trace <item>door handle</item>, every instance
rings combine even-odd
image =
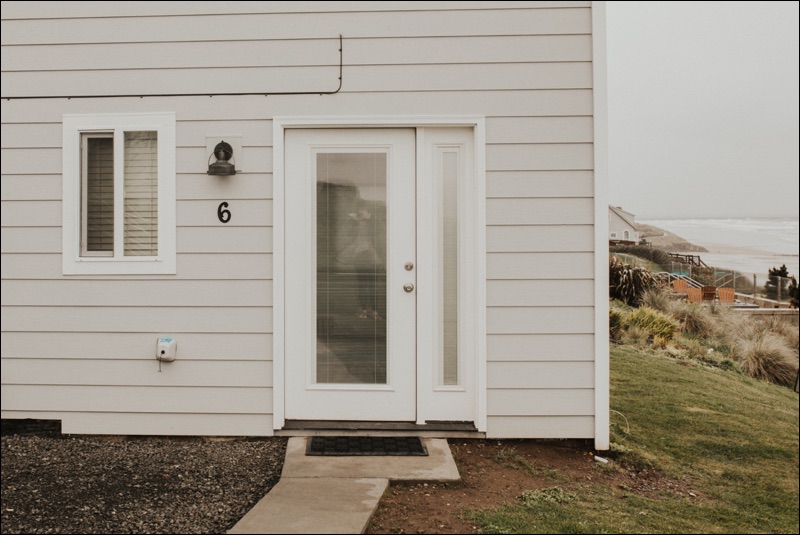
[[[411,283],[407,283],[405,284],[404,284],[403,288],[406,293],[409,293],[413,291],[414,289],[414,285]]]

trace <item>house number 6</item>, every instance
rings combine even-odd
[[[231,212],[226,208],[229,206],[228,202],[222,202],[219,206],[217,212],[218,219],[223,223],[228,223],[231,218]]]

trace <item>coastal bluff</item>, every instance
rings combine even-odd
[[[670,232],[654,226],[646,224],[637,224],[637,229],[641,238],[652,244],[653,247],[669,252],[709,252],[706,248],[694,244],[677,235]]]

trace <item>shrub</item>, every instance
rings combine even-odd
[[[797,326],[778,317],[768,317],[762,319],[759,323],[763,328],[764,331],[773,333],[783,338],[787,346],[791,348],[795,348],[795,353],[797,353],[798,345],[800,342],[800,331]]]
[[[611,298],[618,299],[629,305],[636,306],[639,304],[642,295],[645,290],[658,287],[660,283],[656,280],[650,272],[644,268],[632,267],[619,261],[618,259],[612,258],[609,265],[609,285]]]
[[[670,303],[668,311],[675,320],[679,322],[681,332],[696,335],[702,337],[709,337],[714,336],[717,329],[709,311],[701,305],[694,303],[690,303],[674,301]]]
[[[641,258],[646,259],[658,264],[669,265],[672,259],[668,253],[660,249],[637,245],[619,245],[608,248],[611,253],[617,253],[630,254]]]
[[[647,288],[642,294],[640,301],[640,305],[655,309],[664,312],[669,312],[671,304],[674,302],[667,291],[660,287]]]
[[[780,296],[784,299],[790,295],[787,292],[790,282],[788,270],[785,264],[781,266],[768,269],[768,278],[764,288],[768,298],[773,299],[777,299],[779,293],[778,289],[780,288]]]
[[[750,338],[741,340],[737,345],[736,351],[742,371],[752,377],[766,380],[783,386],[793,386],[798,370],[797,359],[793,349],[788,347],[781,337],[773,333],[765,332]]]
[[[619,337],[620,344],[641,348],[646,347],[650,338],[650,334],[645,330],[637,326],[629,326],[620,332]]]
[[[754,333],[759,331],[759,321],[754,321],[752,317],[747,316],[729,307],[721,306],[713,309],[713,314],[711,320],[717,338],[723,345],[728,346],[732,350],[738,341],[745,336],[746,332]]]
[[[671,339],[672,338],[666,338],[659,335],[655,335],[652,339],[652,347],[660,349],[665,349],[668,345]]]
[[[671,340],[680,327],[677,321],[671,317],[657,310],[647,307],[642,307],[627,315],[624,321],[626,322],[629,331],[632,327],[636,327],[646,332],[652,340],[658,337],[665,341]]]
[[[705,285],[716,285],[716,268],[710,267],[694,266],[692,269],[692,278],[698,282]]]
[[[625,313],[616,308],[612,307],[609,310],[609,336],[612,341],[618,341],[620,335],[623,330],[623,321]]]
[[[681,345],[686,351],[685,356],[694,360],[701,360],[706,356],[707,349],[699,340],[692,338],[687,338],[683,337],[680,339]]]

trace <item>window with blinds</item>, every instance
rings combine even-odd
[[[176,118],[173,112],[123,114],[64,114],[62,122],[63,216],[62,237],[62,270],[64,275],[122,275],[175,274],[177,269],[176,233]]]
[[[114,133],[92,133],[83,135],[82,152],[82,256],[115,256],[115,229],[121,221],[122,256],[158,256],[158,133],[154,131],[124,131],[121,154],[115,154]],[[122,160],[120,177],[120,171],[115,164],[115,160]],[[123,214],[116,214],[115,206],[121,206]],[[117,198],[120,194],[123,202],[117,203]],[[116,233],[118,241],[120,233]]]

